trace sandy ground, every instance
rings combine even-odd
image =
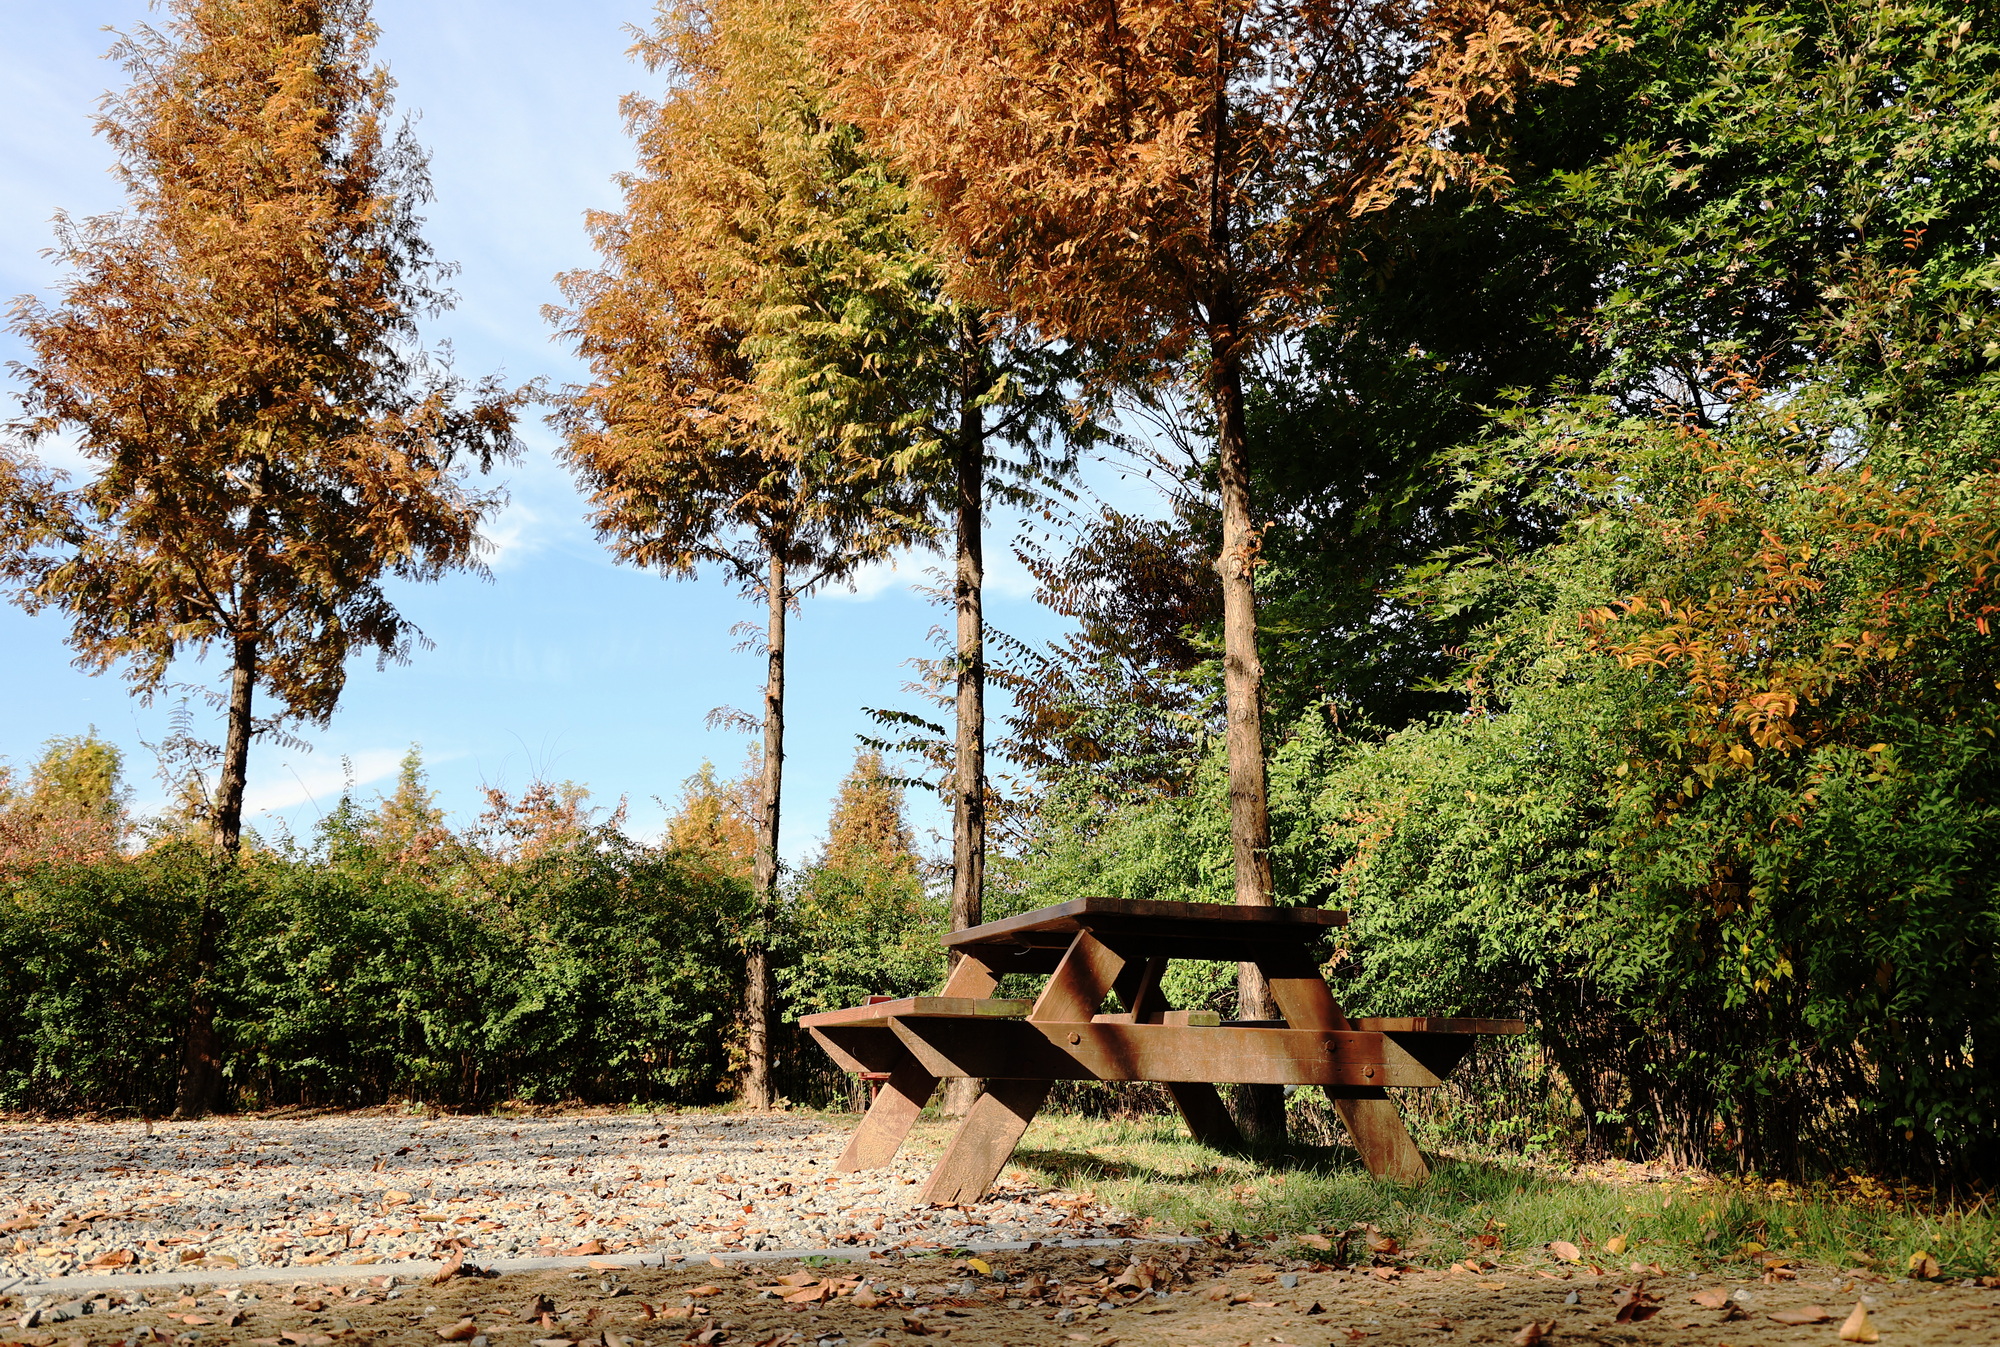
[[[794,1347],[880,1347],[931,1338],[969,1345],[1066,1344],[1237,1347],[1478,1343],[1535,1344],[1836,1344],[1838,1327],[1861,1301],[1884,1344],[2000,1343],[2000,1296],[1985,1289],[1862,1281],[1835,1273],[1778,1284],[1544,1276],[1516,1271],[1341,1270],[1217,1249],[1154,1245],[1109,1251],[1043,1249],[977,1261],[957,1254],[897,1255],[845,1263],[599,1270],[449,1280],[440,1285],[383,1274],[370,1281],[221,1287],[199,1284],[95,1299],[29,1308],[14,1296],[0,1338],[36,1347],[356,1347],[360,1345],[492,1347]]]
[[[1457,1265],[1447,1272],[1399,1264],[1392,1253],[1354,1269],[1281,1259],[1268,1250],[1173,1244],[966,1254],[967,1247],[1013,1239],[1112,1238],[1129,1228],[1082,1198],[1032,1187],[1014,1171],[991,1202],[938,1210],[915,1204],[927,1146],[880,1172],[831,1176],[848,1120],[822,1116],[572,1114],[539,1119],[416,1118],[380,1113],[163,1126],[0,1123],[0,1227],[10,1242],[0,1288],[32,1279],[0,1299],[0,1346],[43,1347],[607,1347],[877,1347],[931,1337],[963,1344],[1161,1344],[1165,1347],[1334,1347],[1347,1343],[1827,1345],[1859,1304],[1882,1344],[2000,1343],[2000,1290],[1813,1269],[1747,1281]],[[472,1264],[511,1254],[570,1256],[570,1269],[429,1280],[403,1259],[448,1258]],[[852,1249],[854,1259],[727,1263],[759,1247]],[[252,1267],[275,1269],[275,1281],[242,1277]],[[611,1267],[641,1255],[665,1266]]]
[[[215,1119],[192,1123],[0,1123],[0,1287],[13,1280],[89,1272],[132,1272],[385,1263],[462,1255],[473,1261],[530,1256],[821,1248],[845,1245],[925,1247],[1122,1234],[1117,1216],[1006,1174],[989,1199],[963,1209],[920,1206],[916,1198],[928,1159],[910,1149],[891,1167],[848,1176],[831,1173],[853,1119],[820,1115],[569,1113],[551,1118],[444,1117],[426,1120],[383,1111],[297,1118]]]

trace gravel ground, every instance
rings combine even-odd
[[[1082,1199],[1034,1187],[1009,1170],[986,1201],[959,1208],[931,1208],[916,1200],[931,1148],[912,1145],[889,1168],[844,1176],[831,1171],[855,1118],[804,1113],[574,1113],[551,1117],[418,1117],[379,1112],[154,1124],[0,1122],[0,1283],[68,1274],[183,1271],[225,1275],[230,1268],[363,1264],[463,1255],[467,1260],[546,1255],[657,1254],[866,1245],[920,1250],[976,1242],[1112,1236],[1127,1233],[1119,1218]]]

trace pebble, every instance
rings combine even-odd
[[[456,1248],[470,1262],[503,1257],[636,1253],[696,1255],[715,1251],[860,1246],[945,1247],[977,1242],[1106,1236],[1124,1221],[1116,1214],[1004,1176],[988,1199],[964,1209],[922,1206],[917,1199],[930,1161],[907,1153],[886,1168],[841,1175],[831,1169],[848,1135],[815,1114],[682,1112],[424,1118],[390,1113],[158,1123],[0,1123],[0,1189],[16,1206],[0,1212],[0,1279],[65,1275],[376,1263],[449,1256]]]

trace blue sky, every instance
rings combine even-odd
[[[708,758],[731,770],[745,753],[742,736],[702,725],[711,707],[757,705],[762,659],[738,649],[732,626],[759,613],[718,577],[679,583],[614,565],[590,533],[580,499],[551,453],[553,435],[536,420],[525,427],[528,457],[500,473],[513,500],[491,529],[493,578],[400,588],[394,597],[435,645],[385,672],[357,661],[332,726],[306,732],[309,754],[261,743],[252,753],[250,823],[305,834],[340,794],[345,759],[364,798],[385,787],[407,745],[420,742],[444,804],[462,821],[477,813],[484,784],[516,791],[538,776],[587,784],[600,804],[628,796],[635,831],[653,834],[682,780]],[[611,179],[632,157],[617,116],[617,98],[654,80],[625,57],[624,25],[648,18],[645,1],[378,0],[379,54],[398,81],[399,110],[416,114],[437,189],[426,233],[441,257],[461,263],[459,308],[427,329],[453,344],[461,373],[573,382],[582,369],[550,340],[538,310],[555,298],[552,276],[591,261],[580,222],[585,209],[617,206]],[[119,206],[106,148],[89,132],[96,101],[123,73],[102,58],[110,35],[156,17],[141,0],[0,0],[0,297],[50,292],[58,275],[42,256],[58,208],[81,216]],[[809,599],[793,627],[785,853],[796,862],[818,848],[829,802],[869,724],[863,706],[919,706],[902,688],[946,613],[912,590],[935,559],[918,555],[864,576],[858,591]],[[126,750],[128,775],[142,810],[163,797],[146,747],[166,733],[168,704],[141,707],[115,675],[88,677],[70,666],[61,619],[0,604],[0,759],[25,767],[48,738],[93,726]],[[1011,521],[996,518],[989,540],[989,621],[1019,638],[1042,640],[1060,631],[1005,546]],[[1093,488],[1129,507],[1153,500],[1150,491],[1102,464],[1087,474]],[[913,800],[920,831],[943,825],[936,810]],[[17,339],[0,332],[0,362],[24,358]],[[217,670],[191,665],[178,678],[211,683]]]

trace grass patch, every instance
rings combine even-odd
[[[1568,1176],[1515,1159],[1437,1160],[1429,1184],[1408,1186],[1372,1179],[1347,1150],[1299,1148],[1279,1159],[1220,1154],[1189,1141],[1175,1120],[1102,1120],[1046,1114],[1033,1123],[1009,1167],[1050,1186],[1094,1190],[1098,1201],[1183,1233],[1235,1230],[1245,1237],[1276,1238],[1374,1225],[1399,1241],[1409,1262],[1438,1267],[1473,1256],[1512,1265],[1555,1266],[1546,1244],[1566,1239],[1607,1270],[1657,1263],[1669,1272],[1751,1272],[1754,1255],[1767,1251],[1798,1264],[1871,1268],[1900,1276],[1919,1252],[1936,1260],[1944,1277],[1968,1277],[2000,1273],[2000,1222],[1989,1199],[1958,1205],[1860,1183],[1812,1188],[1728,1182],[1701,1177],[1624,1181]],[[1609,1254],[1606,1243],[1620,1234],[1628,1241],[1621,1254]]]

